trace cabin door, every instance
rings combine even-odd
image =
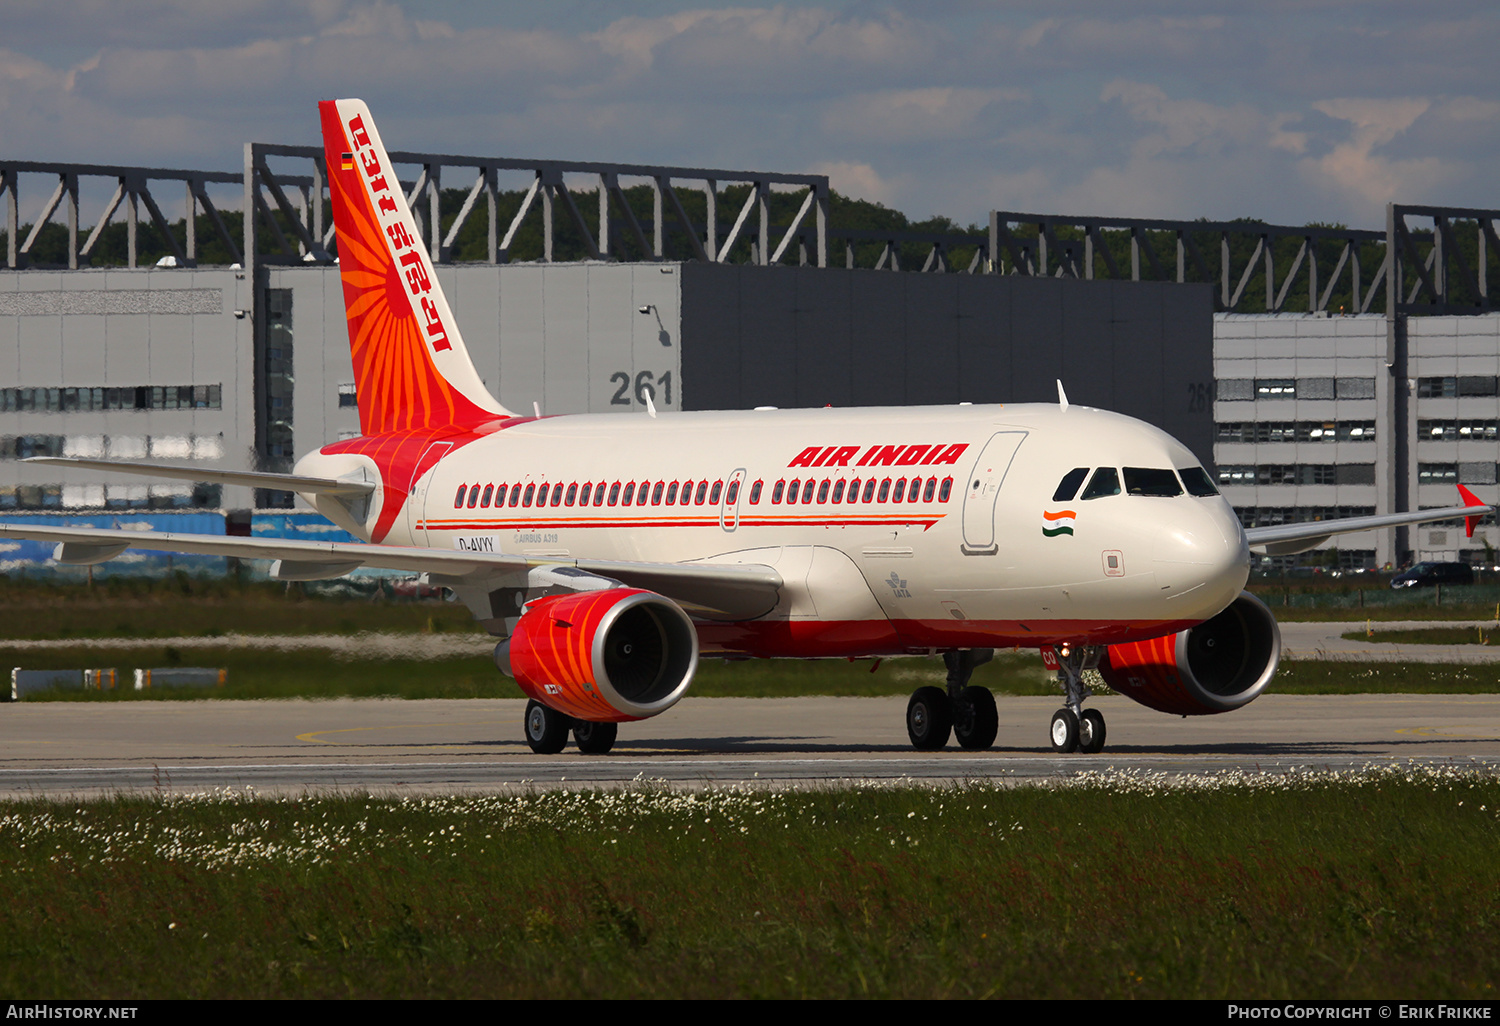
[[[963,553],[967,555],[994,555],[999,551],[995,535],[995,510],[999,493],[1017,450],[1028,434],[1024,431],[997,432],[983,448],[964,484],[963,513]]]

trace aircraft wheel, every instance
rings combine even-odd
[[[1081,752],[1092,754],[1099,753],[1104,747],[1106,732],[1104,717],[1097,709],[1090,709],[1083,712],[1079,719],[1078,730],[1078,747]]]
[[[530,700],[525,711],[524,724],[527,743],[535,754],[557,754],[565,747],[572,722],[571,718],[535,700]]]
[[[1050,733],[1053,749],[1060,753],[1071,753],[1077,749],[1079,741],[1079,719],[1070,709],[1062,708],[1057,711],[1051,721]]]
[[[992,746],[998,731],[998,715],[993,695],[989,689],[978,686],[971,686],[964,689],[960,697],[960,708],[954,709],[954,731],[961,746],[968,750],[985,750]]]
[[[906,718],[909,737],[914,747],[920,750],[937,750],[946,746],[952,729],[953,714],[946,692],[939,688],[930,686],[916,690],[909,701]]]
[[[573,736],[580,752],[586,754],[606,754],[611,750],[617,738],[618,724],[613,722],[594,722],[578,720],[573,724]]]

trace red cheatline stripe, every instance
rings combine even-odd
[[[681,520],[643,519],[626,520],[557,519],[542,521],[425,520],[417,525],[419,529],[454,531],[539,530],[578,528],[719,527],[719,519]],[[930,528],[942,518],[890,518],[859,520],[821,520],[817,519],[795,520],[752,520],[740,517],[737,527],[790,526],[870,526],[915,524]]]

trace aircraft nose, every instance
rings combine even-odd
[[[1217,612],[1243,590],[1249,574],[1249,550],[1243,531],[1227,503],[1192,500],[1192,505],[1162,524],[1155,536],[1153,553],[1157,582],[1167,597],[1183,599]]]

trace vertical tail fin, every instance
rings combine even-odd
[[[366,105],[361,100],[347,99],[319,103],[362,431],[366,435],[409,429],[473,424],[509,415],[484,386],[473,365],[441,289],[402,190]]]

